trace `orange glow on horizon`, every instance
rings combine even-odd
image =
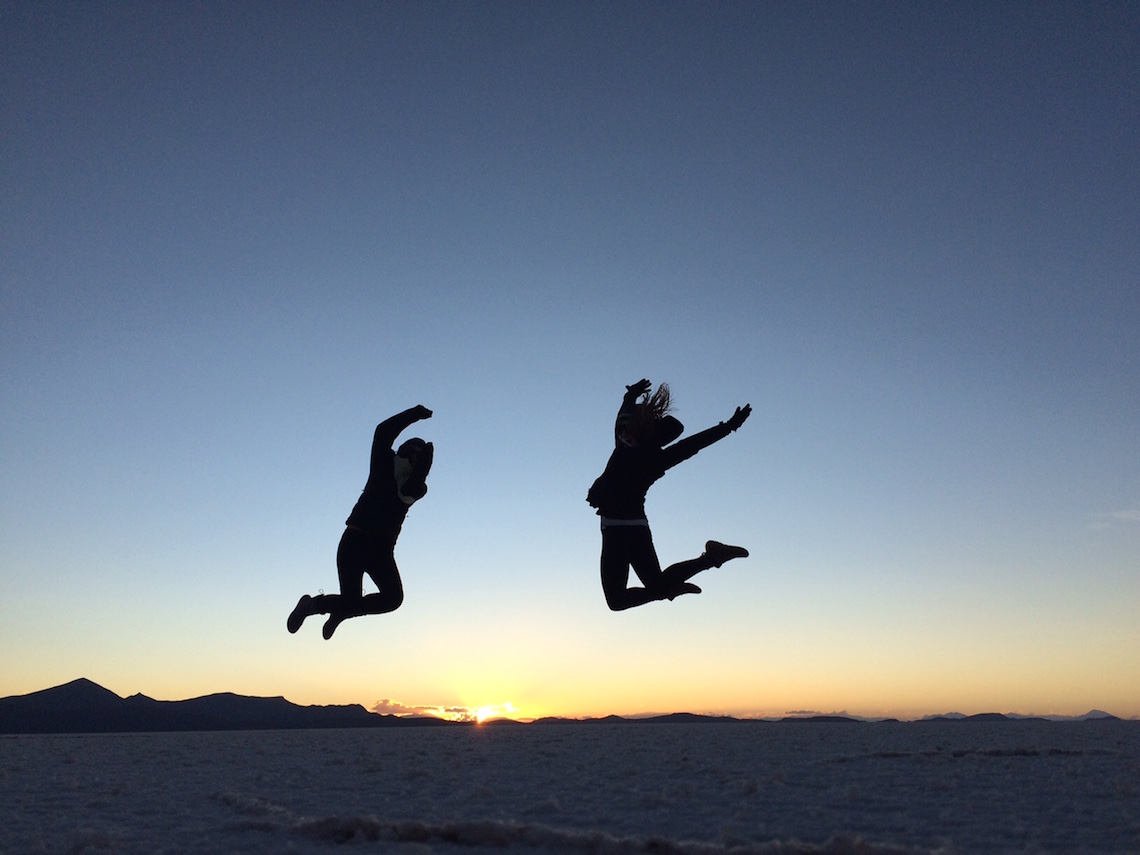
[[[400,717],[427,716],[455,722],[472,722],[480,724],[491,719],[504,719],[523,720],[522,711],[509,701],[497,704],[474,707],[452,705],[444,706],[427,704],[407,705],[393,702],[387,699],[372,706],[371,711],[375,713],[394,715]]]
[[[476,722],[480,724],[490,719],[501,719],[505,718],[518,719],[521,711],[514,707],[515,706],[509,701],[502,704],[478,707],[472,711]]]

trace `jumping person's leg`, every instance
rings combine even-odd
[[[402,584],[393,555],[394,541],[353,529],[346,529],[338,546],[337,559],[338,577],[341,591],[339,595],[302,596],[287,620],[287,628],[292,633],[297,632],[307,617],[316,614],[330,614],[323,630],[324,637],[328,639],[343,620],[357,616],[390,612],[401,606],[404,596]],[[366,572],[376,584],[380,593],[362,596],[363,577]]]
[[[337,570],[343,607],[351,607],[359,603],[362,598],[362,588],[363,578],[369,564],[372,538],[364,532],[353,528],[347,528],[342,536],[337,551]]]
[[[693,566],[693,562],[682,562],[662,571],[649,528],[644,527],[631,538],[631,561],[633,568],[654,600],[673,599],[681,594],[692,593],[701,593],[700,588],[687,582],[688,578],[705,568]],[[673,574],[672,571],[679,567],[688,575]]]
[[[713,562],[712,567],[719,567],[727,561],[736,558],[748,557],[749,553],[747,549],[743,547],[726,544],[711,540],[706,542],[705,556]]]
[[[307,617],[320,613],[327,613],[330,609],[336,607],[330,602],[340,598],[333,595],[325,595],[311,596],[305,593],[299,600],[287,620],[287,628],[290,633],[296,633],[300,628]]]
[[[321,632],[326,640],[331,638],[339,624],[348,618],[393,611],[403,603],[403,589],[393,554],[395,541],[350,529],[345,534],[338,549],[338,574],[341,586],[341,596],[336,608],[328,610],[330,615]],[[380,589],[378,593],[362,597],[362,579],[366,572]]]
[[[336,558],[340,592],[339,596],[326,596],[321,608],[312,613],[330,614],[321,633],[327,640],[343,620],[361,613],[363,577],[367,566],[369,536],[358,529],[346,528],[339,543]]]
[[[355,599],[360,600],[364,567],[360,553],[359,540],[365,536],[358,530],[346,528],[339,542],[337,556],[338,574],[342,595],[348,592],[347,600],[352,601],[351,591],[355,591]],[[338,613],[345,608],[341,595],[321,595],[315,596],[303,595],[287,619],[287,628],[290,633],[297,632],[307,617],[316,614]]]
[[[287,628],[290,633],[296,633],[300,628],[307,617],[315,613],[312,609],[312,603],[313,599],[310,595],[304,594],[298,601],[295,607],[287,618]]]
[[[704,554],[696,558],[676,563],[665,569],[663,573],[669,585],[678,585],[683,584],[698,573],[715,567],[719,567],[727,561],[735,558],[748,556],[748,551],[742,547],[726,545],[715,541],[707,541]]]
[[[300,628],[306,618],[316,614],[326,614],[340,610],[342,598],[338,595],[329,595],[323,594],[312,596],[306,594],[302,596],[287,620],[287,628],[290,633],[296,633]]]
[[[628,588],[628,581],[631,559],[629,530],[635,527],[619,526],[612,526],[602,530],[602,548],[600,566],[603,591],[607,604],[611,610],[619,611],[644,604],[655,599],[646,588]]]
[[[378,593],[368,595],[363,598],[363,614],[378,614],[391,612],[400,607],[404,598],[402,583],[393,554],[394,544],[389,548],[379,548],[373,564],[368,568],[367,573],[378,588]]]
[[[610,610],[619,611],[654,601],[673,598],[683,593],[701,593],[699,588],[684,581],[675,582],[667,577],[661,569],[648,526],[611,526],[603,531],[603,544],[601,564],[603,590]],[[628,575],[631,566],[644,588],[628,588]]]

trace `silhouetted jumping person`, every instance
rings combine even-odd
[[[615,448],[602,475],[592,485],[586,498],[602,519],[601,581],[608,607],[616,611],[688,593],[700,593],[700,588],[688,581],[692,576],[737,557],[748,557],[746,549],[709,540],[702,556],[661,569],[644,508],[647,489],[671,468],[738,429],[751,414],[751,406],[738,407],[728,421],[675,442],[684,430],[682,423],[670,414],[670,396],[667,384],[663,384],[650,396],[651,382],[643,379],[628,387],[615,423]],[[630,567],[645,587],[628,588]]]
[[[302,596],[288,618],[287,629],[295,634],[307,617],[314,614],[329,614],[321,632],[326,640],[331,637],[340,623],[347,618],[395,611],[403,602],[403,587],[394,557],[394,548],[409,506],[427,493],[425,480],[432,465],[434,445],[417,437],[408,439],[394,452],[392,447],[401,432],[417,421],[430,418],[433,413],[421,404],[382,421],[374,431],[369,476],[361,495],[348,518],[337,552],[337,565],[340,588],[340,595]],[[378,593],[362,596],[362,585],[365,572],[378,587]]]

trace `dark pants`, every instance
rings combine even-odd
[[[402,605],[404,594],[402,584],[394,557],[395,539],[370,533],[354,528],[346,528],[338,546],[337,561],[340,595],[324,595],[312,598],[315,612],[349,617],[390,612]],[[379,589],[379,593],[363,596],[363,578],[366,573]]]
[[[712,566],[703,556],[674,564],[662,571],[648,525],[613,525],[602,528],[601,577],[603,590],[608,606],[615,612],[656,600],[665,599],[675,591],[676,587],[696,574]],[[644,588],[628,588],[630,567],[643,584]]]

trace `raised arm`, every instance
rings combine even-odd
[[[733,415],[729,420],[680,440],[663,449],[664,455],[664,468],[668,469],[693,456],[703,449],[726,437],[729,433],[735,432],[751,414],[751,406],[747,404],[743,407],[737,407]]]
[[[638,399],[649,392],[652,387],[651,382],[647,379],[643,379],[634,384],[628,385],[615,421],[615,445],[620,444],[619,435],[630,423]]]
[[[378,424],[374,433],[373,449],[384,448],[391,448],[400,434],[413,423],[432,417],[432,411],[421,405],[418,405],[392,416]]]

